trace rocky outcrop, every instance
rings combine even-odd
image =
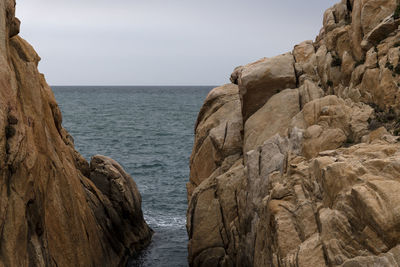
[[[300,111],[299,90],[286,89],[286,90],[272,96],[265,105],[261,108],[248,119],[245,124],[244,135],[244,142],[243,151],[246,152],[253,150],[265,143],[263,142],[278,133],[285,134],[292,118]]]
[[[292,53],[288,53],[272,58],[265,58],[258,61],[236,69],[231,76],[232,81],[236,80],[239,88],[242,106],[242,110],[244,121],[245,121],[268,101],[268,99],[278,92],[284,89],[296,87],[296,79],[294,65],[294,59]]]
[[[19,31],[19,22],[15,17],[15,2],[11,0],[0,1],[0,168],[0,266],[123,266],[129,256],[135,253],[149,243],[152,232],[143,219],[140,195],[133,181],[117,163],[104,157],[94,157],[90,165],[74,148],[72,138],[62,126],[62,117],[50,87],[46,83],[43,75],[38,72],[37,67],[40,58],[29,44],[17,35]]]
[[[241,102],[236,107],[244,128],[235,131],[242,136],[241,153],[237,153],[234,162],[208,171],[209,176],[196,181],[191,171],[191,189],[188,193],[189,203],[187,224],[189,237],[189,264],[193,266],[400,266],[400,216],[399,203],[400,125],[399,121],[400,57],[399,2],[394,0],[380,1],[343,0],[326,11],[323,17],[323,27],[315,41],[306,41],[295,46],[292,52],[270,59],[264,59],[235,69],[231,77],[232,84],[238,84],[237,96]],[[204,124],[204,115],[216,112],[205,102],[196,125]],[[210,133],[196,127],[196,144]],[[205,161],[192,155],[191,168],[201,166]],[[209,161],[225,162],[226,156],[214,153]],[[217,90],[224,97],[231,94],[227,85]],[[221,120],[229,118],[232,112],[218,115]],[[223,139],[221,133],[213,139]],[[199,151],[195,144],[193,152]]]
[[[186,185],[190,196],[193,191],[193,189],[215,172],[220,173],[227,171],[230,167],[242,154],[242,139],[241,132],[243,129],[238,87],[232,84],[229,84],[216,88],[209,93],[201,110],[196,124],[195,141],[191,158],[190,182]]]

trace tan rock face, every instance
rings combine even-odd
[[[299,91],[296,89],[287,89],[271,97],[266,104],[248,119],[245,124],[244,134],[244,144],[243,149],[245,153],[256,148],[264,143],[264,142],[277,133],[285,134],[292,118],[298,113],[300,112],[299,97]]]
[[[90,167],[90,179],[101,193],[109,200],[103,204],[106,209],[96,209],[97,214],[96,218],[99,224],[105,229],[110,228],[110,220],[112,225],[118,225],[118,231],[107,237],[112,240],[114,246],[119,245],[121,252],[125,248],[129,248],[133,246],[133,251],[139,251],[145,247],[143,240],[149,240],[149,232],[148,227],[143,219],[143,215],[141,209],[141,197],[137,187],[131,176],[125,172],[123,168],[115,161],[105,156],[97,155],[91,158]],[[95,207],[99,207],[97,198],[94,194],[87,192]]]
[[[0,127],[0,226],[0,266],[122,266],[129,256],[145,246],[151,239],[152,231],[144,222],[140,206],[140,196],[132,180],[115,162],[101,158],[108,163],[102,166],[102,176],[97,175],[92,176],[95,182],[91,181],[89,165],[74,149],[72,139],[62,126],[62,117],[51,90],[37,69],[40,58],[29,44],[17,35],[19,30],[19,22],[15,17],[15,1],[1,1],[0,8]],[[98,173],[97,165],[92,165],[92,173]],[[109,184],[109,192],[104,191],[103,183]],[[115,202],[119,199],[123,200],[123,204]]]
[[[213,175],[206,181],[196,188],[192,196],[188,211],[187,227],[190,240],[189,243],[189,262],[195,266],[217,266],[221,262],[227,266],[231,266],[236,260],[235,253],[240,245],[239,236],[239,219],[240,214],[238,213],[239,205],[237,197],[244,173],[243,165],[239,161],[233,165],[229,171],[219,176]]]
[[[214,167],[209,176],[202,179],[202,183],[192,186],[193,193],[188,210],[189,262],[191,266],[358,266],[400,266],[400,201],[398,196],[400,191],[400,147],[399,140],[400,126],[398,118],[400,111],[400,32],[398,20],[393,15],[399,1],[344,0],[325,11],[322,29],[315,42],[307,41],[294,46],[293,53],[259,61],[235,69],[230,81],[239,85],[244,126],[242,152],[234,165],[228,164],[229,168]],[[222,115],[206,104],[201,111]],[[207,136],[199,132],[194,143]],[[191,162],[192,166],[202,164],[199,158]],[[220,154],[212,160],[222,160]]]
[[[245,121],[268,101],[269,98],[278,92],[284,89],[296,87],[296,79],[294,67],[294,59],[292,53],[289,53],[272,58],[265,58],[253,63],[247,65],[242,68],[238,77],[239,90],[242,102],[242,110],[244,121]]]
[[[351,143],[356,143],[360,141],[362,137],[368,133],[368,120],[372,118],[373,110],[369,106],[360,104],[358,105],[350,101],[345,101],[335,96],[326,96],[326,97],[314,100],[306,104],[303,109],[292,121],[292,127],[297,127],[305,130],[304,134],[303,155],[309,158],[317,156],[319,152],[339,148],[346,142]]]
[[[363,33],[365,36],[378,25],[382,20],[390,15],[392,15],[397,5],[397,0],[370,0],[368,1],[362,1],[363,3],[361,10],[361,22]]]
[[[365,35],[364,39],[361,44],[361,45],[364,50],[368,50],[369,49],[373,46],[378,44],[392,33],[397,29],[400,23],[400,21],[399,20],[395,20],[392,15],[391,15],[386,18],[379,24]]]
[[[192,152],[190,170],[190,182],[188,185],[188,196],[190,197],[192,190],[211,175],[212,173],[221,168],[225,171],[239,158],[242,153],[242,138],[241,133],[243,129],[240,100],[238,87],[232,84],[228,84],[214,89],[209,93],[199,114],[196,125],[195,134],[195,141]]]

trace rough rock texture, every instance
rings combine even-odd
[[[190,181],[187,186],[189,196],[193,191],[193,189],[210,176],[215,171],[223,173],[242,155],[242,139],[241,132],[243,128],[238,88],[235,84],[228,84],[223,86],[213,89],[208,95],[198,117],[195,135],[196,137],[191,159]]]
[[[244,143],[243,147],[244,153],[254,149],[263,144],[263,142],[277,133],[285,134],[292,118],[300,111],[299,91],[296,89],[287,89],[272,96],[265,105],[261,108],[248,119],[245,124],[244,135]]]
[[[400,266],[400,127],[400,57],[399,0],[344,0],[325,11],[323,18],[323,27],[314,42],[306,41],[295,46],[292,52],[270,59],[264,59],[235,69],[231,77],[232,83],[238,84],[240,104],[236,105],[236,112],[242,107],[240,119],[235,115],[235,121],[242,120],[243,128],[234,129],[236,134],[243,137],[242,152],[225,166],[208,169],[209,176],[199,180],[191,173],[191,189],[188,193],[189,202],[187,226],[189,237],[189,262],[191,266],[285,266],[289,267],[314,266]],[[198,169],[206,161],[192,156],[191,169]],[[207,161],[229,161],[223,154],[213,153],[208,156],[219,155]],[[206,136],[197,126],[195,145]],[[200,114],[211,114],[215,112],[206,102]],[[232,112],[217,115],[221,120],[229,118]],[[197,125],[204,123],[204,117],[200,115]],[[217,140],[223,138],[222,131],[219,136],[213,136]]]
[[[236,69],[230,78],[234,81],[236,76],[239,87],[242,105],[242,110],[244,121],[245,121],[268,101],[269,98],[278,92],[284,89],[296,87],[296,79],[294,65],[294,59],[292,53],[289,53],[272,58],[265,58],[258,61]]]
[[[91,166],[74,148],[72,138],[62,126],[62,117],[50,87],[46,83],[43,75],[38,72],[37,67],[40,58],[29,44],[17,35],[19,31],[19,21],[15,17],[15,2],[10,0],[0,1],[0,169],[0,266],[123,266],[128,257],[150,242],[152,231],[143,220],[140,196],[133,181],[117,163],[104,157],[94,157]]]

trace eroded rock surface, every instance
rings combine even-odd
[[[394,0],[380,1],[343,0],[326,11],[323,17],[323,27],[315,41],[306,41],[295,46],[292,52],[274,58],[264,59],[236,68],[231,76],[231,82],[238,85],[241,111],[239,115],[244,127],[235,131],[242,136],[241,151],[226,168],[216,167],[208,170],[209,176],[194,184],[196,177],[191,173],[192,186],[189,195],[188,221],[189,245],[189,262],[191,266],[358,266],[400,266],[400,201],[398,196],[400,191],[400,124],[398,119],[400,114],[400,57],[399,2]],[[206,162],[192,155],[191,168],[201,166]],[[195,144],[206,136],[197,127]],[[223,162],[228,158],[221,154],[211,160]],[[215,112],[205,103],[201,113]],[[227,119],[232,114],[228,112],[217,116]],[[198,126],[205,120],[199,115]],[[220,131],[219,140],[224,135]]]
[[[95,157],[91,166],[74,148],[72,138],[62,126],[62,117],[54,96],[43,75],[38,72],[37,66],[40,58],[29,44],[19,36],[19,20],[15,18],[15,2],[11,0],[0,1],[0,169],[0,266],[123,266],[129,256],[135,253],[150,242],[152,232],[143,219],[140,196],[133,181],[118,164],[111,160],[101,157]],[[104,165],[99,164],[100,158]]]
[[[290,52],[273,58],[265,58],[235,70],[235,71],[232,77],[238,76],[237,81],[239,86],[242,105],[242,110],[244,121],[245,121],[268,101],[268,99],[278,92],[284,89],[296,87],[296,79],[294,65],[295,61],[293,56]]]
[[[196,137],[191,158],[190,182],[187,185],[189,197],[195,188],[216,171],[222,173],[228,170],[231,165],[239,158],[242,153],[242,139],[241,132],[243,129],[243,125],[241,113],[241,106],[239,96],[238,86],[233,84],[229,84],[215,88],[209,93],[201,110],[198,116],[195,135]]]

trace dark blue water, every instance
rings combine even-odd
[[[187,203],[185,186],[189,176],[189,158],[193,143],[193,130],[197,115],[204,100],[211,87],[76,87],[52,87],[63,114],[63,125],[75,139],[75,148],[87,159],[96,154],[106,155],[118,161],[135,180],[141,193],[143,201],[142,207],[146,220],[155,232],[152,243],[148,249],[141,254],[139,258],[132,261],[128,266],[175,266],[187,266],[187,253],[186,214]]]

